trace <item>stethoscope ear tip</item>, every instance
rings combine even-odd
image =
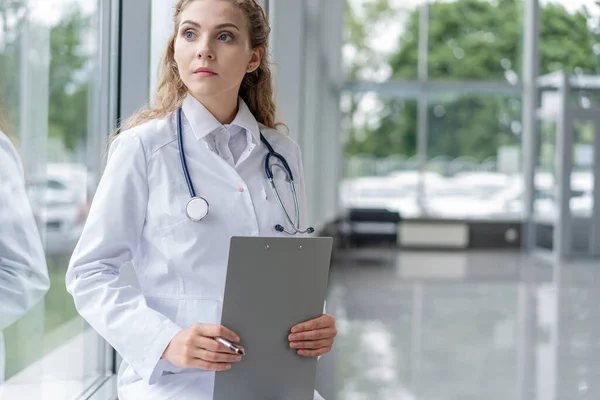
[[[307,233],[310,234],[314,233],[314,228],[310,227],[308,228],[307,229]]]
[[[279,224],[278,223],[275,227],[275,230],[279,232],[283,232],[284,230],[283,226]]]

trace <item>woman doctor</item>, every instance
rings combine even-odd
[[[45,296],[50,286],[44,251],[38,229],[26,194],[23,167],[17,152],[8,137],[0,131],[0,384],[5,380],[5,369],[4,343],[2,331],[23,316]],[[0,385],[0,396],[3,390]]]
[[[233,368],[241,357],[214,339],[220,337],[242,344],[244,339],[220,324],[225,285],[229,241],[232,236],[275,236],[306,232],[306,215],[301,155],[298,147],[288,136],[276,131],[271,74],[268,54],[269,28],[264,12],[255,0],[180,0],[175,7],[174,32],[166,49],[154,106],[142,111],[128,122],[127,130],[117,135],[110,148],[107,166],[96,193],[84,231],[72,257],[66,281],[79,312],[123,357],[118,380],[119,399],[212,399],[215,373]],[[330,351],[337,333],[333,316],[324,316],[290,327],[289,344],[300,356],[317,357]],[[289,178],[278,157],[271,157],[273,181],[290,218],[286,217],[265,173],[265,158],[273,151],[280,154],[292,172],[297,194],[297,202],[290,188]],[[140,291],[120,281],[120,266],[131,260],[140,284]],[[299,206],[300,223],[295,224],[295,203]]]

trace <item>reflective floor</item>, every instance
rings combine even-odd
[[[334,352],[320,360],[318,386],[328,400],[392,399],[397,400],[551,400],[600,399],[600,278],[600,262],[580,262],[554,266],[541,260],[514,253],[463,253],[366,251],[362,250],[337,257],[331,273],[328,310],[338,318],[339,335]]]

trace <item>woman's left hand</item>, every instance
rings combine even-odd
[[[291,330],[291,333],[288,338],[290,342],[290,347],[298,350],[297,353],[302,356],[313,357],[320,356],[330,352],[332,348],[335,338],[338,332],[335,326],[335,317],[325,314],[320,317],[312,320],[295,325]]]

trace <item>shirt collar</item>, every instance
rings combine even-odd
[[[199,140],[223,126],[203,105],[188,93],[182,104],[182,108],[186,118],[190,124],[193,132],[197,139]],[[258,123],[245,102],[239,97],[238,104],[238,112],[231,125],[236,125],[241,127],[251,133],[256,143],[260,143],[260,131]]]

